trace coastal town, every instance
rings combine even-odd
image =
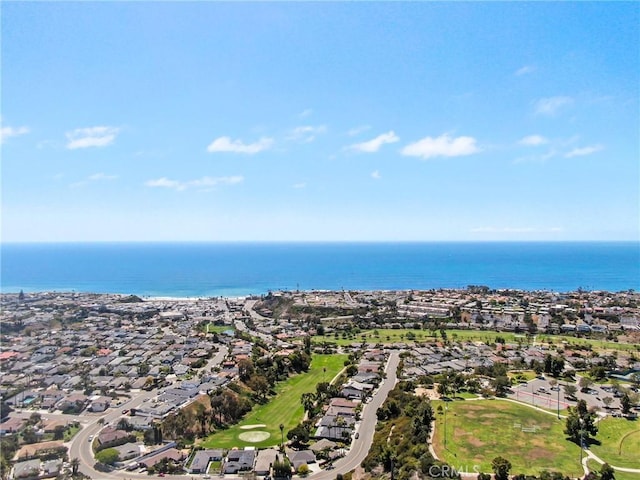
[[[640,294],[632,292],[581,291],[562,293],[545,291],[493,290],[480,285],[458,290],[402,291],[282,291],[244,298],[147,298],[130,295],[55,292],[2,294],[0,364],[2,478],[153,478],[168,475],[273,478],[307,477],[328,480],[374,465],[378,423],[398,415],[386,399],[397,384],[410,385],[413,395],[435,403],[461,399],[501,398],[560,415],[584,404],[601,418],[630,419],[638,415],[640,372]],[[290,404],[277,424],[260,411],[284,398],[279,386],[306,376],[311,383]],[[448,461],[445,412],[444,449],[437,451],[438,417],[429,420],[433,460]],[[380,460],[383,470],[393,475],[395,467]],[[585,456],[599,461],[598,452],[585,449]],[[635,457],[627,462],[630,471],[640,468]]]

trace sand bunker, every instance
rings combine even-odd
[[[266,427],[266,425],[264,424],[255,424],[251,425],[247,425],[241,426],[238,428],[245,430],[250,430],[250,429]]]
[[[244,432],[239,434],[239,438],[244,441],[249,442],[255,443],[263,441],[267,439],[271,436],[269,432],[263,431],[254,431],[250,432]]]

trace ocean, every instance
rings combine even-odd
[[[640,289],[640,244],[636,242],[508,242],[467,243],[463,242],[440,243],[113,243],[1,244],[0,292],[64,291],[131,294],[155,297],[236,297],[282,290],[395,290],[453,288],[464,288],[470,285],[484,285],[496,289],[543,290],[565,292],[580,289],[618,291]]]

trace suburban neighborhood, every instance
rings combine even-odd
[[[501,398],[564,415],[583,403],[601,418],[633,418],[638,414],[640,373],[640,295],[633,292],[554,292],[493,291],[479,285],[462,290],[361,292],[357,291],[273,292],[260,297],[176,299],[64,292],[2,294],[1,303],[0,392],[2,400],[0,427],[3,450],[2,478],[30,479],[85,475],[91,478],[124,478],[173,475],[283,477],[314,475],[325,480],[353,471],[344,469],[357,458],[362,462],[374,440],[375,423],[397,415],[384,399],[397,383],[434,403],[462,399]],[[307,375],[312,384],[292,401],[279,425],[257,415],[281,396],[279,387]],[[230,441],[221,437],[237,430]]]

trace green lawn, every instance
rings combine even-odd
[[[202,443],[206,448],[223,448],[227,449],[246,446],[265,447],[279,445],[281,440],[280,424],[284,425],[285,442],[287,431],[293,428],[302,420],[304,412],[300,400],[302,393],[315,392],[317,383],[324,381],[331,381],[344,367],[344,362],[348,356],[336,354],[332,355],[314,355],[310,369],[307,373],[296,375],[277,385],[276,394],[266,405],[256,405],[241,422],[225,430],[215,433]],[[254,442],[243,440],[240,435],[246,436],[254,432],[266,432],[261,435],[268,437],[261,441]],[[264,425],[263,427],[245,428],[254,425]]]
[[[609,417],[598,423],[599,432],[596,438],[603,444],[599,445],[593,445],[590,447],[594,454],[611,465],[622,467],[635,468],[640,468],[640,422],[637,420],[629,420],[621,418],[613,418]]]
[[[477,394],[465,391],[461,391],[455,394],[456,399],[457,398],[465,399],[474,399],[479,397],[479,395]]]
[[[517,379],[522,378],[526,381],[533,380],[537,376],[535,372],[532,370],[523,370],[521,371],[513,371],[507,372],[508,377],[513,379],[515,378]]]
[[[615,480],[640,480],[640,473],[633,473],[617,471],[615,473]],[[593,472],[600,472],[602,465],[594,460],[590,459],[588,462],[588,468]]]
[[[234,331],[234,327],[229,325],[215,325],[211,323],[208,323],[206,327],[206,332],[209,333],[221,333],[229,330]]]
[[[335,334],[317,335],[311,340],[318,345],[325,341],[343,345],[363,342],[388,344],[400,342],[411,343],[415,341],[422,342],[429,342],[434,341],[434,333],[437,340],[442,339],[439,331],[415,329],[378,329],[374,330],[365,330],[344,339],[341,331],[336,339]],[[535,340],[536,344],[545,343],[558,346],[570,345],[590,345],[596,350],[640,350],[638,346],[633,344],[613,342],[597,339],[580,338],[564,335],[537,334],[529,338],[530,343]],[[486,343],[494,343],[497,337],[504,339],[507,343],[518,343],[527,344],[527,338],[525,334],[518,334],[507,332],[498,332],[490,330],[466,330],[446,329],[447,339],[453,341],[478,341]],[[407,338],[407,334],[416,336],[413,338]]]
[[[511,472],[515,474],[523,473],[539,475],[542,470],[551,468],[566,475],[575,476],[581,475],[582,471],[579,461],[580,453],[578,446],[568,441],[563,433],[564,421],[560,421],[554,416],[511,402],[499,400],[478,400],[480,401],[447,402],[446,421],[446,450],[444,432],[445,412],[439,413],[438,406],[446,403],[438,401],[433,402],[437,418],[433,445],[438,455],[452,465],[478,465],[483,472],[491,473],[491,461],[498,456],[506,457],[513,465]],[[526,432],[521,429],[535,428],[536,432]]]
[[[63,442],[68,442],[80,431],[81,427],[79,425],[75,426],[71,426],[65,430],[64,435]]]

